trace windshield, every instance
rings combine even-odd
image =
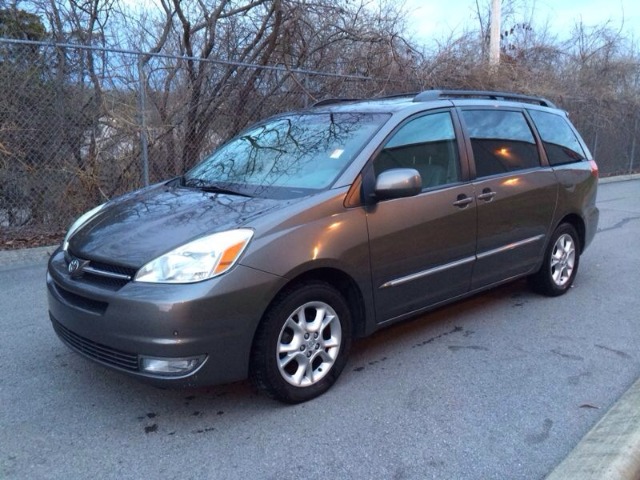
[[[185,175],[185,185],[202,188],[219,187],[248,194],[269,196],[275,193],[286,196],[307,194],[313,191],[328,188],[352,160],[371,137],[389,117],[385,114],[341,113],[322,113],[293,115],[278,117],[248,129],[222,146]]]

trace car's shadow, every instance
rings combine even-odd
[[[484,310],[493,308],[498,304],[507,302],[514,307],[522,307],[531,300],[543,298],[530,291],[525,280],[518,280],[478,294],[457,302],[434,309],[383,328],[368,337],[355,341],[352,351],[352,357],[358,357],[363,356],[365,361],[375,357],[377,349],[386,349],[394,345],[398,347],[408,344],[413,347],[427,345],[440,338],[472,328],[479,313]]]

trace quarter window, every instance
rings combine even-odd
[[[374,168],[376,175],[387,170],[397,168],[413,168],[421,174],[423,189],[430,188],[459,181],[460,177],[458,154],[453,123],[449,112],[442,112],[422,116],[409,121],[400,128],[387,142],[382,150],[374,160]]]
[[[534,137],[522,112],[493,110],[463,110],[462,115],[470,137],[475,162],[477,178],[537,167],[541,164]]]
[[[568,124],[565,118],[555,114],[536,110],[528,110],[540,135],[550,164],[553,165],[558,165],[585,160],[585,154],[575,134]]]

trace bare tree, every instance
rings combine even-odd
[[[336,77],[301,76],[299,70],[321,70],[329,73],[384,77],[395,88],[399,72],[405,78],[418,75],[415,66],[416,50],[401,37],[402,17],[400,11],[389,5],[379,5],[375,11],[367,3],[332,0],[310,1],[276,0],[222,1],[210,8],[202,3],[161,0],[162,12],[152,19],[153,29],[148,26],[149,17],[142,18],[130,36],[133,42],[143,30],[150,41],[146,46],[149,52],[177,54],[179,59],[158,59],[152,55],[144,56],[148,93],[161,126],[153,146],[168,149],[173,160],[173,171],[180,173],[197,162],[205,151],[242,128],[251,120],[305,102],[305,98],[315,100],[340,89],[346,90],[353,86]],[[380,83],[368,89],[369,94],[381,89]],[[180,131],[172,127],[179,124]]]

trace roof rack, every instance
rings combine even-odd
[[[428,90],[420,93],[414,97],[413,102],[431,101],[444,98],[485,98],[497,100],[511,100],[536,104],[547,107],[557,108],[555,104],[545,98],[507,92],[488,91],[476,90]]]
[[[376,97],[371,100],[384,100],[401,98],[408,97],[414,97],[420,93],[421,92],[406,92],[404,93],[398,93],[387,95],[380,97]]]
[[[412,92],[410,93],[400,93],[388,95],[380,97],[376,97],[364,99],[358,98],[329,98],[321,100],[313,104],[313,107],[317,107],[322,106],[347,102],[369,101],[390,100],[401,98],[409,98],[414,97],[421,92]]]
[[[352,98],[328,98],[316,102],[311,106],[316,107],[334,104],[346,102],[360,101],[362,99]]]

